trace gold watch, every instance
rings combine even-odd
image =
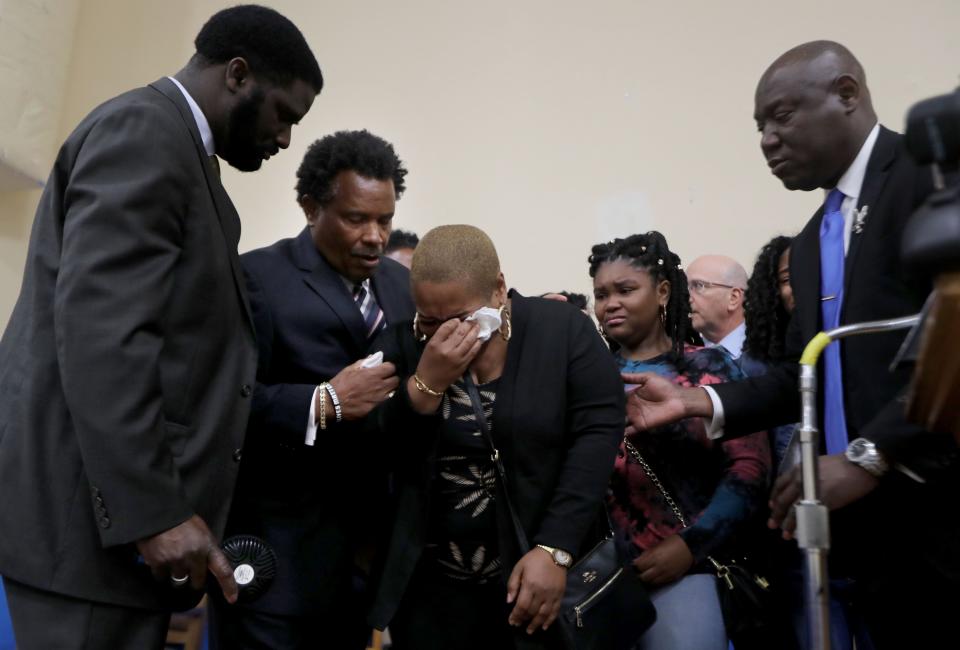
[[[549,553],[556,565],[568,569],[573,565],[573,556],[567,551],[542,544],[537,544],[537,547]]]

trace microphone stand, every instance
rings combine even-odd
[[[819,432],[817,424],[817,362],[823,350],[832,342],[851,336],[910,328],[921,320],[919,315],[843,326],[816,335],[807,345],[800,360],[800,389],[802,404],[802,414],[800,434],[802,488],[802,498],[796,506],[797,541],[804,554],[805,584],[804,598],[808,629],[810,650],[830,650],[829,591],[827,560],[830,544],[828,510],[819,499],[818,467],[819,445]]]

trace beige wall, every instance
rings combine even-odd
[[[466,222],[484,227],[498,245],[509,282],[530,294],[560,288],[588,290],[585,260],[591,243],[641,230],[660,229],[686,262],[702,252],[725,252],[750,265],[759,246],[774,234],[797,231],[821,199],[816,194],[787,193],[765,168],[751,116],[754,84],[767,63],[788,47],[817,37],[843,40],[863,61],[882,123],[901,130],[906,108],[917,99],[954,88],[960,68],[960,4],[954,0],[920,0],[904,8],[871,0],[809,1],[802,5],[755,0],[732,2],[563,2],[542,0],[327,2],[289,0],[271,3],[301,26],[321,63],[328,85],[298,129],[291,148],[254,175],[226,171],[223,179],[244,220],[242,251],[297,233],[303,222],[292,192],[295,170],[309,141],[340,128],[367,128],[393,142],[410,169],[408,193],[399,204],[395,225],[421,232],[441,223]],[[63,135],[94,105],[117,92],[175,71],[190,55],[192,37],[209,13],[234,2],[202,0],[149,3],[139,0],[82,0],[63,123]],[[21,256],[26,241],[7,236],[29,218],[21,205],[0,228],[4,259]],[[5,319],[19,286],[19,277],[0,278],[0,323]]]

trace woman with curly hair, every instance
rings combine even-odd
[[[638,648],[725,650],[728,644],[713,572],[707,556],[723,551],[764,503],[771,460],[765,431],[722,443],[708,439],[702,419],[693,418],[674,423],[655,433],[628,430],[624,435],[612,477],[609,504],[613,523],[626,538],[633,557],[633,565],[652,590],[650,595],[657,609],[657,621],[642,638]],[[594,246],[589,261],[594,287],[595,313],[622,373],[655,372],[687,387],[739,379],[743,375],[724,350],[703,347],[690,322],[687,280],[678,256],[670,250],[662,233],[649,232]]]
[[[794,305],[789,272],[789,249],[793,238],[779,235],[767,243],[759,254],[748,282],[745,298],[744,313],[746,324],[746,336],[744,348],[751,358],[762,363],[780,362],[784,354],[786,331]]]
[[[791,237],[779,236],[772,239],[761,249],[748,282],[744,306],[746,333],[743,356],[739,365],[746,376],[757,376],[765,374],[769,365],[784,361],[786,333],[794,305],[790,282],[789,261]],[[775,468],[780,468],[788,449],[796,424],[789,424],[776,427],[770,431],[770,444]]]

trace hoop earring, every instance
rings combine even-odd
[[[501,319],[501,326],[499,330],[501,338],[505,341],[509,341],[512,335],[512,330],[511,315],[509,309],[507,309],[505,305],[501,305],[499,312]],[[504,326],[506,330],[504,333]]]
[[[664,330],[666,330],[666,309],[665,305],[660,305],[660,310],[659,315],[661,324]]]
[[[423,342],[427,340],[427,336],[420,330],[419,325],[419,314],[417,313],[414,318],[412,324],[413,334],[416,340],[420,342]]]

